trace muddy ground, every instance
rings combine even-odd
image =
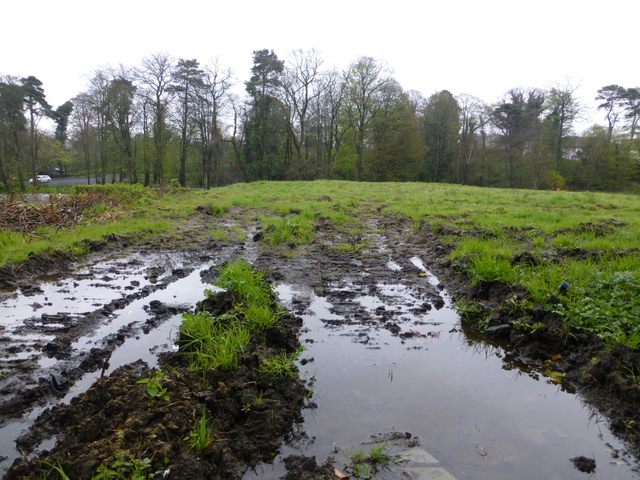
[[[516,332],[508,325],[516,319],[499,306],[512,296],[527,297],[522,289],[497,283],[484,283],[474,286],[447,261],[447,253],[454,247],[441,242],[441,235],[456,233],[447,231],[432,232],[428,223],[417,232],[410,220],[381,212],[381,206],[373,205],[362,218],[367,233],[350,233],[323,218],[316,219],[316,240],[309,244],[268,247],[255,212],[234,208],[221,217],[210,215],[210,208],[197,209],[190,224],[169,237],[145,243],[114,236],[89,244],[91,258],[101,258],[120,250],[144,257],[160,251],[178,251],[188,260],[179,268],[144,272],[151,281],[141,288],[134,284],[120,286],[130,292],[79,316],[65,313],[40,317],[37,323],[24,319],[23,332],[36,334],[54,323],[56,336],[53,341],[18,344],[0,335],[0,353],[3,375],[0,379],[0,424],[25,415],[35,407],[54,403],[88,372],[101,372],[108,364],[113,347],[140,333],[139,327],[124,327],[107,338],[95,339],[96,348],[80,353],[73,349],[74,340],[96,328],[113,313],[188,274],[196,266],[215,258],[216,263],[243,257],[266,271],[269,282],[308,285],[321,297],[331,284],[347,276],[357,277],[359,283],[404,283],[422,291],[425,310],[441,307],[440,288],[444,287],[456,297],[474,300],[493,313],[489,334],[506,345],[509,354],[534,367],[555,359],[554,370],[565,374],[565,387],[575,389],[610,420],[613,431],[622,436],[637,450],[640,446],[634,426],[640,405],[640,392],[633,377],[620,364],[640,369],[640,359],[625,347],[600,355],[599,363],[591,360],[606,348],[597,340],[579,335],[566,336],[557,316],[536,305],[528,313],[533,322],[544,322],[546,327],[529,335]],[[301,321],[290,314],[284,326],[269,333],[264,343],[256,342],[238,372],[232,376],[212,372],[204,379],[189,373],[184,354],[164,354],[160,361],[166,395],[151,399],[138,380],[153,378],[156,370],[141,362],[129,364],[102,378],[84,394],[63,405],[46,408],[17,442],[21,455],[3,478],[58,478],[57,466],[73,479],[91,479],[97,472],[129,475],[139,470],[152,478],[240,478],[247,469],[274,456],[283,440],[294,441],[303,408],[313,408],[303,382],[293,379],[272,380],[259,375],[255,368],[258,350],[283,348],[295,351]],[[37,292],[39,277],[73,278],[78,259],[51,251],[0,269],[0,297]],[[286,460],[287,478],[334,478],[333,460],[292,457]],[[366,318],[346,302],[334,312],[349,322],[380,325],[398,335],[412,336],[411,330],[388,311],[379,311],[376,318]],[[213,418],[213,441],[197,453],[187,440],[205,411]],[[151,316],[143,328],[152,329],[170,315],[194,309],[196,305],[180,306],[155,300],[147,305]],[[241,228],[247,238],[213,242],[206,232],[221,226]],[[428,282],[418,267],[407,260],[418,255],[443,284],[438,287]],[[58,360],[56,368],[42,369],[37,360],[42,357]],[[213,282],[218,269],[214,266],[201,272],[204,281]],[[56,446],[43,449],[40,442],[53,437],[58,439]],[[11,357],[26,350],[32,355],[15,363]],[[397,271],[383,267],[390,260],[403,267]],[[358,253],[347,253],[336,246],[352,245]],[[224,303],[207,307],[219,313],[223,311]]]

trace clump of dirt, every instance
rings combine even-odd
[[[578,456],[580,457],[575,457],[571,459],[572,462],[577,469],[582,472],[587,473],[593,473],[596,468],[596,463],[594,459],[589,458],[582,456]]]
[[[181,352],[163,355],[159,369],[150,369],[141,361],[119,368],[109,376],[99,380],[82,396],[74,398],[69,405],[59,405],[43,412],[29,431],[16,441],[25,458],[16,460],[5,476],[5,480],[55,478],[56,467],[75,480],[90,479],[97,473],[112,471],[127,478],[136,471],[161,475],[167,479],[223,479],[240,478],[247,468],[272,458],[284,439],[302,419],[301,412],[305,405],[306,387],[298,377],[275,377],[257,370],[261,357],[268,352],[295,352],[299,346],[297,334],[302,321],[291,315],[284,315],[280,324],[263,335],[255,337],[237,369],[230,371],[211,370],[205,377],[189,368],[188,354]],[[204,301],[202,306],[218,314],[233,304],[223,293]],[[30,455],[43,441],[52,437],[58,438],[55,447],[36,456]]]

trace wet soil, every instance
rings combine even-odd
[[[195,308],[175,301],[152,300],[146,306],[149,316],[143,325],[132,323],[93,341],[94,348],[79,349],[76,340],[94,331],[133,302],[144,299],[200,268],[203,283],[213,282],[222,261],[245,258],[266,271],[269,282],[308,286],[319,296],[332,295],[338,319],[326,323],[356,323],[372,329],[383,328],[402,339],[421,335],[400,320],[392,309],[379,308],[373,315],[349,301],[358,292],[345,290],[338,294],[329,288],[347,275],[355,276],[374,291],[379,283],[403,283],[418,291],[424,302],[416,308],[426,311],[442,307],[441,289],[445,286],[454,297],[473,300],[495,314],[486,334],[502,341],[510,355],[535,368],[554,360],[553,370],[565,374],[565,388],[574,388],[611,421],[612,429],[637,450],[640,446],[634,426],[640,405],[640,393],[635,380],[621,364],[640,369],[640,358],[622,346],[609,352],[595,339],[578,335],[566,335],[557,316],[536,305],[528,314],[546,327],[527,335],[509,328],[515,318],[500,308],[509,297],[526,298],[526,293],[518,287],[496,283],[484,283],[474,286],[446,258],[453,245],[441,242],[446,229],[433,233],[427,225],[417,232],[409,219],[380,213],[380,207],[372,204],[369,213],[361,218],[370,233],[352,233],[321,218],[317,220],[316,240],[308,244],[270,247],[264,242],[256,213],[233,207],[224,217],[210,216],[205,208],[195,212],[191,224],[169,238],[149,243],[114,236],[89,244],[91,262],[125,251],[129,258],[111,273],[82,270],[83,261],[56,252],[34,255],[23,263],[0,268],[0,299],[39,294],[44,276],[79,283],[85,274],[118,290],[117,297],[82,312],[68,312],[64,302],[56,313],[44,313],[34,304],[33,314],[19,322],[20,341],[8,334],[0,336],[0,358],[3,376],[0,380],[0,425],[36,412],[40,413],[16,442],[22,457],[17,459],[4,478],[58,478],[53,466],[60,465],[72,479],[90,479],[101,465],[124,472],[139,468],[156,478],[240,478],[248,468],[274,457],[283,441],[294,442],[303,409],[314,407],[301,380],[266,380],[255,371],[257,353],[263,349],[296,349],[301,320],[290,314],[286,325],[254,344],[239,372],[231,376],[216,372],[202,378],[189,373],[184,355],[164,352],[156,368],[138,360],[109,371],[112,351],[127,340],[159,326],[170,317]],[[287,478],[335,478],[332,460],[292,456],[286,459]],[[205,411],[213,418],[213,442],[197,454],[186,439]],[[165,374],[162,380],[168,399],[149,398],[139,380],[152,377],[159,366]],[[87,372],[102,372],[93,386],[67,403],[57,404]],[[241,227],[249,240],[211,241],[206,235],[212,228]],[[161,252],[180,255],[183,260],[178,267],[170,265],[151,266],[139,260]],[[143,270],[135,280],[109,280],[121,271],[136,270],[137,265]],[[434,283],[411,258],[419,256],[441,283]],[[356,255],[335,247],[345,245],[363,245]],[[136,464],[132,459],[148,459],[148,464]],[[365,329],[360,342],[369,341]],[[390,261],[399,268],[387,268]]]
[[[22,452],[30,452],[48,437],[58,436],[57,446],[50,452],[41,452],[37,462],[27,458],[16,462],[6,475],[6,479],[40,479],[52,470],[50,465],[60,465],[71,479],[93,478],[95,472],[111,470],[128,479],[138,467],[151,477],[160,476],[170,479],[217,479],[238,478],[246,467],[271,458],[295,423],[300,421],[300,411],[305,406],[306,390],[302,381],[296,378],[276,378],[258,372],[259,360],[269,350],[291,354],[298,348],[297,332],[301,324],[295,317],[288,315],[262,338],[254,338],[241,365],[231,373],[212,371],[204,378],[190,370],[187,356],[182,352],[161,354],[160,394],[153,396],[139,380],[154,379],[159,372],[140,361],[118,368],[110,375],[99,380],[82,396],[74,398],[70,405],[61,405],[45,410],[36,420],[28,433],[20,437],[16,443]],[[198,307],[220,315],[232,309],[232,303],[219,294]],[[202,417],[206,417],[210,436],[197,451],[190,441]],[[127,465],[135,459],[148,459],[146,464]]]

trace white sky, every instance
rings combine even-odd
[[[10,1],[0,7],[3,19],[0,31],[0,75],[35,76],[42,81],[49,103],[56,107],[86,89],[87,78],[100,67],[137,66],[142,58],[156,52],[166,52],[177,58],[196,59],[203,65],[218,56],[221,66],[231,68],[241,83],[249,79],[253,50],[272,49],[283,60],[292,50],[316,48],[325,57],[325,67],[343,69],[364,54],[387,64],[405,90],[416,89],[426,97],[445,88],[455,95],[469,93],[489,103],[497,102],[510,88],[547,88],[555,84],[579,86],[576,94],[590,107],[599,88],[613,83],[628,87],[640,87],[640,71],[637,53],[640,0],[609,0],[605,3],[586,0],[403,0],[381,2],[356,0],[180,0],[170,1],[160,0],[32,0],[28,2]],[[591,120],[604,124],[601,113],[591,110]]]

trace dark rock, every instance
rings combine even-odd
[[[53,352],[57,351],[60,347],[60,344],[57,343],[52,341],[53,342],[49,342],[43,346],[42,350],[44,351],[42,352]]]

